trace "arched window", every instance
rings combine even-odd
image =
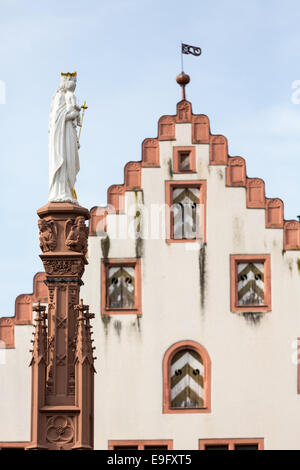
[[[164,413],[185,413],[210,412],[210,387],[211,365],[209,356],[205,348],[199,344],[193,341],[184,341],[175,344],[169,348],[164,357],[163,366],[164,383],[163,410]]]

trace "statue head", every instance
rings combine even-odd
[[[85,218],[82,216],[78,216],[76,219],[75,223],[79,229],[80,228],[85,227]]]
[[[61,77],[60,88],[66,91],[75,91],[77,80],[77,72],[72,72],[74,73],[67,72],[69,73],[61,73]]]
[[[41,232],[45,231],[47,227],[46,221],[43,219],[39,219],[38,222],[38,227]]]

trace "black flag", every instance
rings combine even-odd
[[[182,54],[191,54],[195,56],[200,56],[202,52],[201,48],[185,44],[182,43]]]

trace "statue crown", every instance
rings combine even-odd
[[[62,71],[61,76],[64,77],[75,77],[77,76],[77,72],[69,73],[71,72],[63,73]]]

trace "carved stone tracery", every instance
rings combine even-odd
[[[48,275],[68,275],[70,274],[75,275],[82,276],[84,269],[84,261],[81,259],[68,259],[67,257],[62,259],[58,258],[52,259],[48,259],[44,260],[44,264],[45,270]]]
[[[54,416],[48,417],[47,421],[46,434],[46,438],[49,443],[71,443],[74,439],[74,426],[73,419],[67,416],[63,415]]]

